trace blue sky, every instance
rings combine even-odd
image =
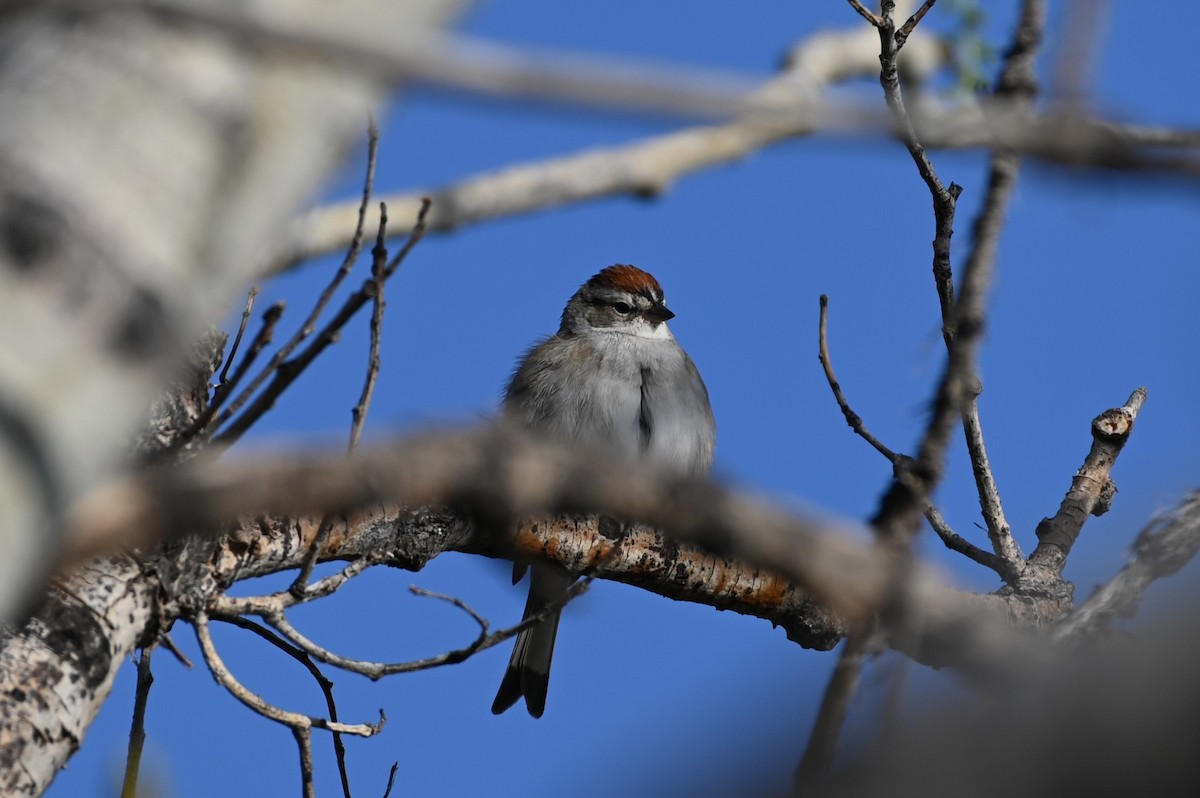
[[[845,428],[816,359],[817,297],[831,296],[830,341],[838,376],[857,413],[893,448],[909,448],[922,433],[925,406],[944,359],[930,268],[933,226],[928,195],[903,148],[890,141],[817,138],[786,143],[733,165],[690,177],[658,200],[608,199],[428,238],[389,287],[382,370],[367,439],[433,422],[470,422],[492,413],[516,359],[533,340],[554,330],[563,304],[581,282],[610,262],[635,263],[658,276],[678,317],[670,324],[708,381],[719,429],[717,474],[725,481],[793,505],[813,505],[860,520],[872,513],[890,466]],[[563,794],[719,794],[748,772],[771,790],[787,785],[835,654],[802,651],[765,622],[667,600],[624,586],[600,583],[565,611],[545,718],[488,712],[509,652],[504,646],[457,666],[379,682],[334,674],[343,720],[369,720],[383,707],[390,720],[382,736],[346,742],[355,795],[381,795],[391,762],[400,760],[398,794],[429,796]],[[1089,421],[1145,384],[1150,398],[1114,474],[1120,490],[1112,513],[1089,522],[1067,570],[1082,597],[1119,567],[1140,525],[1200,482],[1197,351],[1197,187],[1031,166],[1022,173],[1001,247],[987,342],[981,354],[984,427],[1008,517],[1026,553],[1038,520],[1054,511],[1089,446]],[[502,41],[727,69],[767,78],[791,43],[820,29],[863,24],[842,2],[654,3],[534,0],[478,5],[463,30]],[[440,184],[503,165],[634,140],[674,128],[670,122],[417,92],[377,114],[383,131],[377,188],[384,192]],[[201,665],[190,672],[159,652],[147,720],[146,778],[176,796],[292,794],[298,787],[295,747],[289,731],[251,714],[218,688]],[[471,623],[454,609],[406,594],[409,583],[457,595],[501,626],[517,621],[525,599],[500,562],[446,554],[421,573],[368,572],[335,599],[300,609],[293,619],[309,636],[348,655],[393,660],[421,657],[460,645],[474,634]],[[1198,23],[1167,2],[1110,3],[1090,102],[1120,120],[1200,126],[1192,53]],[[366,360],[366,316],[292,390],[241,449],[282,442],[343,444]],[[78,754],[48,795],[111,795],[123,761],[133,694],[133,670],[127,666]],[[320,713],[322,698],[298,667],[235,629],[216,628],[225,660],[246,684],[286,707]],[[969,465],[957,442],[937,499],[948,521],[963,535],[984,544]],[[985,172],[980,153],[937,153],[932,157],[944,180],[963,184],[954,254],[961,267]],[[260,306],[283,297],[296,324],[332,268],[327,259],[265,286]],[[929,534],[922,548],[959,585],[983,591],[998,586],[989,573],[945,553]],[[1195,566],[1150,593],[1143,623],[1194,596]],[[315,735],[318,795],[341,794],[328,739]],[[354,197],[363,167],[360,152],[324,199]],[[986,33],[996,43],[1007,35],[1015,3],[993,4]],[[954,691],[954,678],[916,672],[916,695]],[[867,729],[881,677],[876,669],[853,719]],[[199,663],[192,631],[179,624],[173,638]],[[240,592],[275,589],[291,576],[238,587]],[[854,90],[881,101],[877,84],[866,80]],[[1062,21],[1052,14],[1051,55]],[[925,24],[946,24],[938,5]]]

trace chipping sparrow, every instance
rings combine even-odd
[[[529,351],[519,365],[507,389],[503,406],[503,416],[533,431],[560,441],[578,442],[679,473],[696,475],[710,470],[715,446],[715,425],[707,391],[692,360],[677,343],[665,323],[676,315],[666,308],[662,289],[653,276],[630,265],[611,265],[582,285],[565,307],[558,332]],[[519,634],[505,675],[491,709],[500,714],[524,695],[530,715],[540,718],[544,709],[550,668],[560,611],[556,609],[545,621]],[[533,565],[525,618],[538,614],[563,598],[574,577],[552,562]],[[525,565],[514,565],[514,583],[524,575]]]

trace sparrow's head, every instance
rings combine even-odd
[[[671,335],[665,323],[676,315],[666,307],[664,294],[657,280],[647,272],[630,265],[613,265],[602,270],[587,281],[569,301],[563,313],[560,334],[581,334],[598,331],[622,333],[655,339],[669,340]]]

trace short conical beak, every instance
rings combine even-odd
[[[652,323],[656,324],[667,321],[675,317],[674,313],[663,305],[655,305],[643,312],[643,316]]]

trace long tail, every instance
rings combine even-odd
[[[503,679],[492,706],[492,713],[497,714],[504,712],[524,696],[528,712],[535,718],[541,717],[544,711],[548,687],[548,681],[557,631],[561,615],[561,605],[542,622],[522,632],[518,636]],[[561,568],[550,564],[539,564],[531,567],[531,584],[523,619],[540,614],[549,606],[560,603],[573,580],[570,574]]]

